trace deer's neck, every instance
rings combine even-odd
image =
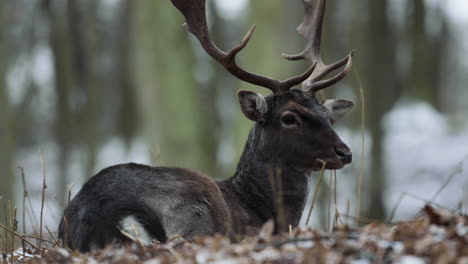
[[[231,214],[233,219],[233,224],[248,225],[257,228],[270,219],[274,219],[278,211],[275,205],[275,200],[279,192],[272,192],[271,176],[279,175],[281,180],[282,198],[286,224],[297,226],[301,216],[307,191],[307,174],[290,168],[282,162],[280,155],[275,155],[273,149],[265,149],[268,145],[261,136],[259,129],[254,127],[251,131],[236,171],[233,177],[225,181],[219,183],[221,189],[231,210]],[[276,183],[274,183],[274,188],[278,188]]]

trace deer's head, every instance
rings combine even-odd
[[[260,94],[243,90],[239,91],[238,96],[242,111],[246,117],[256,122],[257,129],[261,130],[259,142],[262,142],[261,151],[268,153],[275,160],[286,162],[286,165],[299,170],[319,170],[325,160],[327,169],[339,169],[351,162],[352,156],[350,150],[341,140],[332,128],[332,124],[342,117],[353,107],[353,102],[346,100],[327,100],[321,103],[312,95],[300,89],[291,89],[290,91],[280,94],[275,94],[265,97]]]
[[[251,28],[242,41],[228,52],[222,51],[211,41],[206,21],[205,6],[205,0],[170,0],[180,10],[185,17],[186,21],[184,25],[200,42],[205,51],[222,65],[232,74],[241,80],[270,89],[274,93],[266,97],[260,94],[249,91],[242,90],[238,92],[238,98],[242,111],[247,118],[256,122],[256,129],[260,130],[260,148],[275,160],[286,163],[285,165],[298,170],[320,170],[324,161],[327,169],[339,169],[352,161],[352,155],[350,149],[345,145],[334,131],[332,125],[346,114],[354,105],[352,101],[331,99],[321,102],[315,96],[316,92],[332,85],[343,79],[350,69],[352,64],[352,52],[342,59],[330,65],[324,64],[320,54],[321,30],[325,4],[325,0],[302,0],[305,11],[304,19],[297,30],[307,41],[304,51],[296,55],[282,55],[287,60],[306,60],[311,63],[311,67],[303,74],[282,81],[259,75],[246,71],[237,65],[235,60],[236,56],[247,44],[254,31],[255,25]],[[327,75],[344,66],[343,70],[336,75],[328,79],[324,79]],[[302,88],[291,88],[301,83]]]

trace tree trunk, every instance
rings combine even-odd
[[[0,176],[0,196],[4,196],[0,200],[0,204],[3,209],[3,204],[7,204],[7,201],[11,201],[12,206],[14,206],[14,187],[15,177],[13,167],[15,154],[14,135],[14,125],[13,110],[10,103],[6,82],[6,77],[9,53],[7,49],[7,44],[8,42],[6,30],[7,23],[4,22],[7,12],[5,2],[1,1],[0,6],[0,57],[2,60],[0,63],[0,169],[1,167]],[[4,210],[0,210],[0,222],[4,222],[5,212]]]
[[[59,15],[62,11],[55,10],[53,5],[48,0],[44,0],[43,4],[45,16],[46,16],[50,30],[49,42],[52,49],[54,66],[56,98],[55,136],[59,147],[58,154],[58,184],[57,188],[58,192],[57,197],[58,201],[65,202],[67,197],[68,171],[68,166],[71,148],[75,133],[75,117],[71,108],[71,95],[74,82],[72,60],[70,48],[71,42],[66,21],[64,17]],[[59,5],[55,8],[65,8]]]
[[[95,68],[97,52],[96,49],[97,36],[96,29],[98,0],[94,0],[89,2],[79,2],[71,0],[67,1],[68,21],[68,26],[70,30],[72,62],[73,72],[75,81],[74,85],[76,90],[84,96],[85,103],[78,110],[78,114],[79,126],[77,126],[77,131],[80,139],[84,139],[84,143],[86,154],[86,158],[84,168],[85,173],[84,178],[88,178],[92,176],[96,160],[97,144],[97,103],[96,84],[97,80]]]
[[[367,52],[358,57],[358,64],[362,61],[365,67],[363,81],[366,94],[367,109],[366,116],[368,117],[367,123],[372,139],[372,143],[370,155],[371,162],[370,172],[363,185],[363,191],[368,193],[362,199],[369,202],[364,216],[374,219],[385,219],[385,187],[386,178],[385,163],[383,159],[384,150],[382,144],[385,137],[385,132],[382,128],[382,119],[384,115],[394,104],[399,96],[401,90],[396,73],[396,62],[395,41],[387,16],[387,12],[388,0],[382,0],[380,1],[368,1],[368,19],[366,23],[367,27],[365,35],[366,49],[360,48]]]
[[[173,166],[188,167],[204,171],[200,164],[206,154],[200,151],[198,139],[200,138],[198,128],[204,117],[200,113],[200,108],[196,101],[186,98],[197,98],[199,89],[194,78],[193,66],[194,62],[193,53],[190,47],[189,34],[181,26],[183,19],[169,1],[161,1],[143,0],[135,2],[135,28],[134,37],[135,67],[134,71],[136,80],[142,127],[146,140],[150,142],[151,150],[156,163]]]
[[[408,1],[409,9],[414,11],[409,17],[411,18],[411,25],[408,32],[408,38],[411,44],[411,63],[407,81],[408,85],[408,94],[413,97],[427,102],[440,110],[441,106],[439,91],[440,78],[443,73],[441,72],[444,65],[444,60],[447,54],[445,52],[448,41],[447,34],[447,19],[442,9],[435,7],[433,11],[438,14],[432,18],[433,23],[440,23],[440,32],[437,34],[431,34],[426,26],[426,17],[428,14],[427,6],[423,0]]]
[[[133,72],[134,65],[132,59],[134,43],[133,39],[134,33],[134,11],[135,1],[131,0],[126,0],[120,5],[119,28],[117,39],[116,56],[116,75],[118,79],[117,85],[121,95],[121,101],[119,105],[119,112],[117,117],[118,127],[118,132],[121,137],[126,143],[128,148],[131,139],[135,136],[140,120],[137,109],[135,80]]]

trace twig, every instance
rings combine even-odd
[[[2,250],[5,246],[3,245],[5,245],[5,241],[2,235],[0,233],[0,247]],[[0,196],[0,200],[4,199],[3,198],[3,196]],[[6,238],[7,233],[5,230],[5,240]],[[5,213],[6,215],[6,212]]]
[[[56,246],[60,246],[60,245],[59,241],[58,241],[50,230],[47,225],[45,227],[49,234],[53,240]]]
[[[178,235],[176,235],[168,240],[168,242],[171,242],[177,239],[179,239],[187,245],[190,246],[192,246],[192,243],[191,243],[185,239],[181,236],[177,234]]]
[[[27,204],[29,207],[29,211],[27,212],[29,215],[29,219],[34,232],[37,233],[37,229],[36,229],[38,225],[37,221],[37,217],[34,211],[31,200],[29,194],[28,190],[27,192],[26,182],[24,178],[24,191],[28,193],[27,198],[26,196]]]
[[[327,163],[324,161],[320,159],[316,159],[323,164],[320,172],[320,174],[316,187],[314,191],[313,198],[307,218],[306,223],[306,227],[309,223],[310,218],[313,208],[314,208],[314,204],[316,200],[319,189],[323,176],[325,169]]]
[[[4,247],[4,239],[2,235],[0,233],[0,248],[3,249]],[[0,200],[4,199],[3,198],[3,196],[0,196]],[[6,235],[6,232],[5,233]]]
[[[4,246],[4,241],[2,236],[0,233],[0,249],[3,250]]]
[[[153,157],[154,160],[158,163],[159,163],[160,166],[165,166],[165,164],[162,159],[161,151],[159,145],[157,145],[155,151],[151,151],[151,153]]]
[[[362,184],[364,169],[364,164],[365,142],[365,126],[366,122],[365,109],[365,96],[364,91],[362,85],[362,81],[359,75],[357,70],[355,70],[355,75],[358,82],[359,90],[361,105],[361,114],[362,118],[361,127],[361,153],[360,170],[358,180],[358,200],[356,212],[358,223],[359,221],[360,214],[361,208],[362,185]]]
[[[73,252],[69,247],[64,245],[64,244],[63,242],[61,246],[59,240],[57,240],[46,224],[45,226],[49,234],[54,241],[54,242],[57,247],[61,247],[65,248],[68,252],[72,253]]]
[[[66,214],[64,213],[62,217],[63,221],[63,234],[62,241],[65,247],[66,246],[70,246],[68,242],[69,242],[70,232],[70,230],[68,218]],[[71,240],[71,248],[74,248],[75,246],[73,242],[73,240]]]
[[[121,229],[118,230],[125,236],[131,240],[136,243],[138,243],[138,239],[134,237],[129,233]]]
[[[140,240],[140,235],[134,224],[132,222],[131,226],[135,235],[136,239],[140,245],[140,246],[144,247],[145,245],[141,239]]]
[[[392,221],[395,214],[402,201],[405,196],[406,192],[402,192],[399,197],[392,210],[388,220],[387,222],[390,223]]]
[[[29,219],[32,228],[34,233],[38,233],[38,229],[37,228],[39,224],[38,223],[37,217],[32,206],[31,200],[29,198],[31,197],[28,197],[27,204],[27,208],[28,206],[29,210],[27,210],[27,212]]]
[[[405,196],[407,196],[411,198],[425,202],[426,204],[430,204],[438,207],[441,208],[451,211],[457,211],[457,209],[449,208],[440,204],[430,201],[417,195],[413,194],[414,193],[405,192]]]
[[[7,202],[5,199],[3,201],[5,224],[6,225],[8,226],[9,218],[9,216]],[[5,246],[5,250],[6,248],[7,250],[8,236],[9,238],[8,233],[5,229],[5,237],[3,242],[1,243]]]
[[[436,206],[440,208],[446,209],[450,211],[456,211],[456,209],[452,209],[433,202],[424,198],[418,196],[414,194],[407,192],[402,192],[399,197],[392,210],[388,220],[387,222],[389,223],[393,223],[392,222],[397,210],[399,207],[403,199],[408,196],[409,197],[414,199],[419,200],[425,203],[426,204],[430,204]]]
[[[7,231],[12,234],[17,236],[18,237],[23,240],[30,245],[35,248],[35,249],[40,251],[40,248],[35,245],[35,244],[28,240],[22,235],[17,233],[18,232],[15,232],[4,225],[2,224],[0,224],[0,228],[2,228],[6,231]]]
[[[328,206],[328,224],[327,228],[328,232],[331,232],[331,205],[332,195],[333,177],[333,171],[330,170],[330,178],[329,189]]]
[[[68,201],[67,205],[69,205],[71,200],[71,195],[72,189],[74,186],[74,184],[70,184],[68,187]]]
[[[345,210],[346,214],[345,212],[346,215],[350,215],[350,201],[348,198],[346,205],[346,212]],[[347,221],[346,224],[349,225],[349,221]]]
[[[41,202],[40,221],[39,234],[41,239],[43,238],[43,229],[42,231],[43,225],[43,212],[45,200],[45,191],[47,187],[46,182],[46,171],[44,159],[42,149],[40,151],[41,164],[42,168],[43,180],[42,197]],[[41,248],[42,244],[41,240],[39,242],[39,248]]]
[[[45,238],[41,238],[37,236],[26,234],[22,234],[21,236],[34,239],[38,240],[52,244],[54,244],[54,242],[46,239]]]
[[[468,159],[468,155],[467,155],[459,162],[455,168],[449,175],[437,192],[436,192],[430,200],[430,202],[433,202],[443,190],[457,174],[460,174],[463,170],[463,163]]]
[[[18,227],[17,224],[16,213],[17,215],[17,208],[14,208],[13,218],[13,228],[12,228],[14,232],[16,232]],[[11,244],[11,263],[13,264],[13,254],[15,246],[15,240],[14,235],[12,235]]]
[[[23,190],[23,196],[22,207],[23,205],[22,212],[22,224],[23,230],[21,231],[25,234],[26,232],[27,234],[25,221],[26,217],[26,199],[28,196],[28,192],[26,186],[26,182],[25,177],[24,168],[19,166],[20,167],[18,167],[21,173],[22,178]],[[25,247],[25,243],[26,242],[22,241],[23,255],[23,257],[25,257],[26,251]]]
[[[8,225],[11,227],[9,228],[13,228],[13,220],[12,222],[13,218],[12,211],[12,206],[11,202],[13,201],[9,200],[7,201],[8,203],[8,222],[9,220]]]
[[[340,219],[340,214],[338,209],[337,200],[337,174],[336,170],[333,170],[334,180],[334,195],[335,213],[335,223],[339,221],[340,223],[341,224],[342,224],[341,217]]]

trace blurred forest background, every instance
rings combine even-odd
[[[1,0],[0,5],[0,169],[0,204],[13,200],[13,206],[22,210],[23,186],[20,167],[24,168],[31,204],[26,206],[29,228],[34,228],[39,213],[42,182],[41,149],[43,154],[47,180],[46,223],[55,227],[68,196],[69,184],[74,184],[71,193],[76,194],[83,182],[106,166],[129,161],[157,165],[192,167],[218,179],[229,177],[233,172],[252,124],[240,113],[235,94],[238,89],[248,89],[268,94],[265,90],[239,81],[227,73],[202,51],[195,39],[180,27],[184,19],[169,1],[141,0]],[[398,0],[358,1],[330,0],[327,5],[322,53],[326,63],[342,57],[351,49],[356,49],[353,70],[343,82],[326,91],[326,97],[337,96],[357,101],[356,110],[337,126],[338,134],[354,149],[354,163],[338,173],[339,210],[355,213],[361,152],[364,152],[364,170],[362,216],[378,219],[388,219],[399,200],[403,199],[393,220],[413,217],[427,199],[449,208],[467,208],[468,173],[462,171],[468,150],[468,73],[468,4],[463,0]],[[252,40],[239,57],[244,68],[282,80],[302,72],[309,66],[301,62],[289,62],[281,58],[281,53],[295,53],[302,50],[304,40],[294,31],[304,17],[300,0],[214,0],[207,3],[213,40],[225,51],[240,40],[253,23],[258,26]],[[361,114],[360,88],[365,94],[365,115]],[[321,190],[322,204],[326,204],[328,194],[325,188]],[[325,219],[326,205],[316,219]],[[365,116],[365,133],[360,131]]]

